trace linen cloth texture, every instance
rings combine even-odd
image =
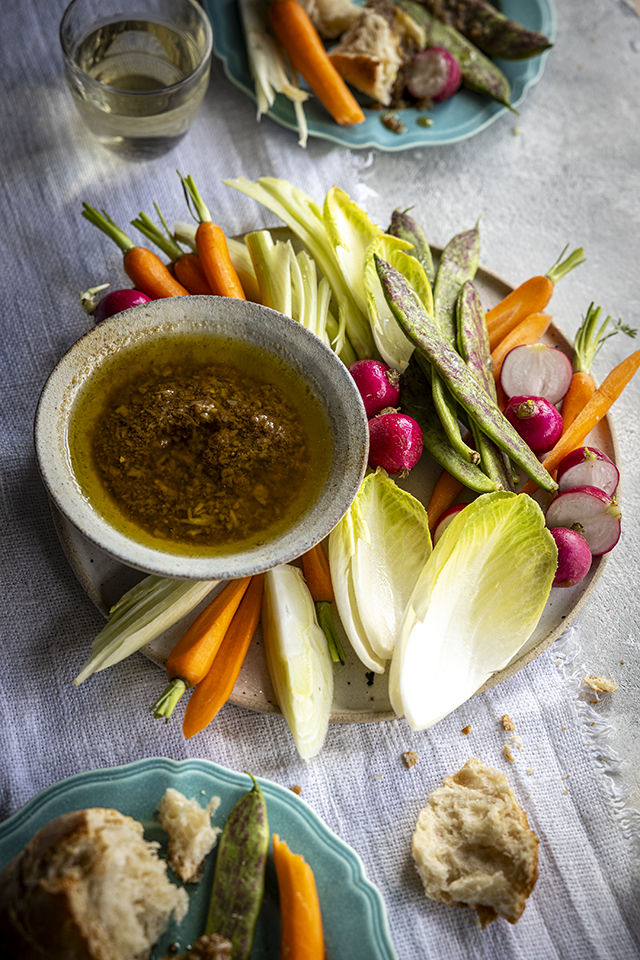
[[[79,216],[83,199],[106,211],[133,236],[127,222],[157,201],[168,222],[187,217],[176,168],[193,175],[214,217],[230,235],[276,223],[274,216],[220,183],[226,177],[273,175],[292,180],[319,201],[335,182],[361,203],[385,204],[365,176],[372,158],[317,141],[301,152],[293,135],[265,118],[258,127],[251,102],[227,82],[216,59],[205,103],[188,137],[168,156],[131,165],[94,144],[75,112],[63,80],[56,30],[64,5],[29,2],[4,6],[1,115],[0,261],[2,265],[0,451],[2,466],[2,617],[4,667],[0,674],[0,816],[5,819],[46,786],[75,773],[158,755],[177,759],[200,756],[293,786],[339,836],[355,848],[385,900],[396,950],[401,960],[495,960],[636,960],[640,955],[639,888],[633,865],[632,831],[619,815],[572,687],[561,673],[554,648],[502,685],[470,701],[429,731],[413,734],[403,720],[375,724],[331,726],[323,752],[310,765],[299,761],[284,721],[228,705],[207,731],[188,743],[181,734],[181,707],[168,725],[152,720],[147,710],[163,685],[163,672],[139,653],[74,689],[72,682],[104,622],[77,582],[60,547],[33,454],[32,425],[38,394],[55,363],[92,322],[79,307],[79,291],[102,282],[128,286],[117,247]],[[473,755],[506,774],[540,841],[540,878],[517,927],[498,920],[482,932],[471,912],[426,901],[410,855],[411,833],[430,792]],[[408,770],[400,757],[407,749],[418,753],[418,762]],[[504,731],[499,717],[508,712],[516,731]],[[504,744],[510,745],[513,763],[504,755]]]

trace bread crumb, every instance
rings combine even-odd
[[[593,690],[603,692],[615,692],[619,687],[612,681],[604,677],[591,674],[589,677],[583,677],[582,682]]]
[[[502,722],[503,729],[506,731],[515,731],[515,726],[509,715],[505,713],[501,718]]]
[[[291,787],[291,791],[295,794],[299,796],[302,792],[302,789],[300,785],[293,785],[295,786]]]
[[[472,724],[469,724],[462,728],[461,733],[465,735],[467,735],[471,732],[472,728]]]
[[[526,771],[527,775],[531,776],[532,775],[535,773],[535,768],[528,768]]]
[[[411,750],[403,753],[402,758],[407,768],[410,768],[416,764],[419,758],[417,753]]]
[[[510,762],[514,762],[514,757],[508,744],[505,744],[503,748],[504,753],[507,758]]]
[[[621,659],[620,663],[623,664],[627,663],[626,662],[625,659]]]

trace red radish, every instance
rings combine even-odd
[[[508,352],[503,362],[500,374],[500,383],[507,397],[522,395],[543,397],[551,403],[556,404],[563,398],[570,386],[573,373],[571,363],[567,356],[559,350],[546,344],[537,343],[517,346]]]
[[[406,88],[410,95],[419,100],[427,99],[436,102],[440,102],[449,98],[458,90],[461,84],[461,71],[457,60],[448,50],[438,47],[429,47],[416,54],[409,63],[406,72]]]
[[[551,449],[560,438],[563,427],[563,423],[560,413],[550,402],[543,397],[535,396],[517,396],[511,398],[505,410],[505,416],[514,427],[522,438],[534,452],[543,452]]]
[[[433,545],[434,547],[448,526],[457,514],[465,508],[468,504],[465,503],[452,506],[443,512],[436,524],[433,534]]]
[[[610,496],[616,491],[619,481],[619,471],[611,459],[603,452],[593,447],[582,446],[574,450],[565,457],[558,466],[557,479],[560,491],[573,487],[587,485],[597,487]]]
[[[558,494],[549,507],[546,514],[546,523],[548,528],[567,527],[577,531],[585,537],[594,556],[599,556],[608,552],[616,545],[620,536],[621,520],[621,511],[617,502],[600,489],[587,485],[566,489]]]
[[[86,312],[92,315],[96,324],[101,322],[109,317],[129,308],[149,302],[151,298],[136,289],[122,289],[110,292],[96,302],[96,294],[110,285],[104,284],[88,290],[81,294],[81,305]]]
[[[369,465],[373,468],[380,466],[390,474],[406,475],[417,463],[423,451],[423,437],[421,429],[415,420],[405,414],[393,411],[388,413],[383,413],[369,421],[370,444],[369,449]]]
[[[582,581],[589,571],[592,563],[592,556],[590,548],[584,537],[573,529],[562,527],[557,527],[550,530],[558,548],[558,564],[554,580],[552,584],[553,587],[570,587]]]
[[[384,408],[397,406],[400,396],[399,380],[401,375],[381,361],[370,359],[364,359],[353,362],[348,368],[355,382],[363,401],[367,418],[370,419],[380,413]]]

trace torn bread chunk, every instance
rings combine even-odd
[[[615,692],[618,688],[617,684],[605,677],[601,676],[589,675],[589,677],[583,677],[582,682],[593,690],[599,692]]]
[[[299,0],[300,4],[306,11],[319,34],[324,40],[332,40],[338,38],[357,19],[361,12],[360,6],[351,0]]]
[[[419,815],[412,842],[412,853],[427,897],[446,904],[465,906],[475,910],[483,928],[499,916],[515,924],[524,910],[526,900],[533,890],[538,874],[538,841],[505,776],[472,757],[459,772],[444,779],[442,786],[430,794],[428,804]]]
[[[195,882],[200,880],[205,858],[215,846],[220,828],[211,826],[211,817],[220,804],[220,797],[213,797],[204,809],[195,799],[188,799],[176,789],[168,788],[162,798],[158,807],[158,819],[169,838],[168,848],[170,864],[177,876],[184,882]]]
[[[329,50],[330,59],[345,81],[384,106],[390,105],[394,97],[396,81],[402,68],[414,54],[425,47],[425,32],[407,13],[388,0],[369,0],[358,17],[340,39],[338,45]]]

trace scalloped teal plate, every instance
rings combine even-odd
[[[405,132],[399,135],[387,130],[380,121],[380,110],[366,109],[367,98],[359,98],[365,111],[366,122],[350,127],[341,127],[333,121],[316,98],[311,98],[305,106],[310,136],[330,141],[351,148],[374,148],[390,152],[420,147],[451,144],[474,136],[506,114],[517,120],[506,108],[482,96],[461,88],[453,97],[429,111],[434,124],[427,129],[418,125],[417,119],[425,115],[412,108],[402,111],[402,119],[406,126]],[[255,101],[253,81],[250,74],[237,0],[203,0],[212,25],[214,50],[223,65],[226,76]],[[506,16],[516,20],[529,29],[537,30],[554,41],[557,27],[556,15],[552,0],[503,0],[499,7]],[[495,60],[511,84],[511,102],[516,109],[522,104],[530,87],[541,80],[549,50],[538,57],[521,61]],[[286,128],[297,130],[293,106],[283,95],[278,95],[267,115]]]
[[[176,761],[165,758],[149,758],[118,767],[84,772],[54,784],[29,801],[23,808],[0,825],[0,870],[12,859],[39,828],[64,812],[93,806],[112,807],[143,822],[146,839],[163,842],[166,838],[154,817],[157,804],[169,785],[204,804],[213,796],[220,796],[221,803],[211,822],[221,827],[238,799],[252,787],[248,776],[203,759]],[[266,799],[270,832],[279,834],[296,853],[302,853],[314,870],[323,918],[327,960],[398,960],[390,936],[384,903],[378,889],[367,879],[362,861],[352,848],[338,838],[302,799],[276,783],[258,778]],[[187,885],[191,901],[189,913],[179,928],[172,925],[154,951],[153,958],[163,957],[171,944],[176,943],[183,949],[203,932],[215,859],[209,856],[201,884]],[[270,856],[265,879],[265,896],[251,956],[252,960],[279,960],[279,931],[277,881]]]

